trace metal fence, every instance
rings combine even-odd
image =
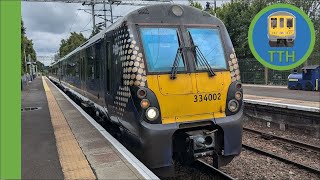
[[[259,84],[280,85],[286,85],[287,83],[287,79],[288,75],[292,73],[292,70],[286,71],[280,71],[269,69],[263,66],[260,62],[255,59],[239,59],[239,64],[241,75],[241,79],[242,83],[251,84]],[[303,65],[299,67],[296,69],[299,70],[303,67]]]

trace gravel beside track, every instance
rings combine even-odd
[[[206,180],[234,180],[234,178],[227,174],[221,171],[214,168],[210,165],[205,162],[205,160],[197,160],[197,161],[190,165],[183,165],[178,162],[175,163],[175,177],[169,178],[160,178],[163,180],[193,180],[197,179]]]
[[[265,133],[273,134],[279,136],[295,140],[303,142],[309,144],[317,146],[320,146],[320,139],[312,136],[308,135],[308,133],[299,132],[295,130],[291,130],[289,129],[285,131],[280,130],[279,127],[272,127],[274,126],[268,127],[267,128],[266,123],[262,123],[261,121],[247,120],[244,123],[244,127],[261,131]]]
[[[219,168],[224,172],[235,178],[240,180],[267,179],[295,179],[299,180],[301,179],[316,180],[320,179],[320,175],[308,171],[295,166],[267,156],[263,155],[257,153],[243,148],[243,149],[240,155],[234,158],[232,162],[226,166]],[[320,169],[320,155],[319,153],[294,146],[277,141],[269,140],[265,140],[256,135],[251,134],[244,132],[243,139],[244,143],[253,144],[258,148],[264,148],[269,151],[282,157],[283,156],[289,159],[307,165],[316,169]],[[277,127],[272,127],[268,128],[264,123],[257,121],[250,121],[244,121],[244,127],[258,130],[262,132],[279,136],[317,146],[320,146],[320,142],[318,138],[313,137],[303,134],[303,132],[297,132],[293,130],[282,131]],[[205,160],[207,163],[212,164],[212,158],[206,156]]]
[[[315,180],[320,179],[319,175],[300,169],[293,165],[290,165],[275,159],[253,152],[249,150],[243,149],[243,150],[240,156],[235,157],[233,161],[225,167],[221,167],[220,170],[240,180],[267,179],[295,179],[299,180],[302,179]],[[212,162],[212,158],[206,158],[207,162],[210,163]]]
[[[300,148],[288,143],[284,143],[276,140],[267,140],[263,138],[256,134],[245,132],[243,134],[243,143],[254,147],[257,148],[270,152],[279,156],[304,165],[320,170],[320,152],[316,152]]]
[[[258,135],[262,138],[263,138],[267,140],[272,140],[279,141],[284,143],[288,143],[294,145],[296,147],[298,147],[306,150],[310,150],[315,152],[319,152],[320,154],[320,146],[316,146],[311,144],[303,143],[305,142],[298,141],[291,139],[283,137],[268,133],[266,133],[256,130],[251,129],[244,127],[243,129],[244,131]]]

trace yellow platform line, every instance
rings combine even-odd
[[[96,178],[89,164],[77,142],[63,114],[61,110],[46,81],[47,78],[42,77],[43,86],[46,94],[47,99],[52,123],[54,131],[59,158],[63,173],[65,179],[96,179]]]

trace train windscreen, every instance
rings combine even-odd
[[[277,18],[271,18],[271,26],[272,28],[276,28],[277,26]]]
[[[219,30],[217,29],[191,28],[188,28],[194,44],[196,46],[200,49],[200,51],[211,67],[211,68],[216,69],[227,69],[226,62],[223,46],[219,33]],[[206,68],[200,61],[196,61],[197,68],[198,70],[202,70]]]
[[[287,21],[287,26],[288,28],[292,28],[293,26],[293,19],[292,18],[288,18]]]
[[[140,28],[140,32],[142,41],[144,48],[145,53],[147,60],[148,71],[153,72],[170,72],[172,68],[174,61],[176,57],[179,46],[179,42],[177,28]],[[185,70],[185,66],[182,59],[180,59],[177,71]]]
[[[284,26],[284,18],[280,18],[280,28],[283,28]]]

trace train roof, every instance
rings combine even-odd
[[[177,17],[180,23],[191,24],[207,24],[214,24],[218,26],[223,25],[222,21],[206,12],[195,8],[188,5],[174,4],[165,3],[163,4],[159,4],[142,7],[131,12],[117,21],[107,28],[103,30],[85,42],[77,48],[53,64],[50,66],[52,66],[63,60],[68,58],[75,54],[75,53],[92,45],[101,39],[103,39],[106,33],[115,29],[123,23],[124,21],[132,23],[143,23],[152,21],[154,23],[170,23],[177,23]],[[171,9],[173,5],[180,6],[183,10],[183,14],[181,17],[173,16]],[[198,18],[200,17],[208,17],[206,18]]]
[[[319,68],[320,66],[320,65],[308,65],[310,66],[306,66],[302,68],[302,70],[315,69]]]
[[[269,17],[274,16],[288,15],[295,17],[293,14],[285,11],[277,11],[279,12],[275,12],[269,15]]]
[[[63,57],[61,58],[56,62],[51,65],[52,66],[58,63],[59,62],[64,60],[70,57],[76,53],[77,52],[90,46],[98,41],[103,38],[105,33],[114,29],[122,22],[123,22],[123,17],[116,22],[107,28],[102,30],[97,34],[86,41],[78,47]]]

